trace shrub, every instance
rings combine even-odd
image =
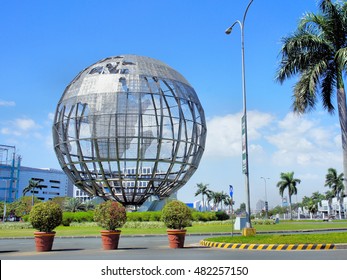
[[[221,221],[226,220],[228,220],[230,218],[228,214],[226,212],[222,211],[219,211],[215,213],[217,218],[217,220]]]
[[[33,227],[41,232],[52,232],[55,228],[61,224],[62,220],[62,211],[58,204],[57,204],[53,202],[49,201],[47,202],[39,203],[34,205],[30,212],[29,217],[29,219]]]
[[[75,221],[74,220],[74,213],[70,212],[63,212],[62,223],[63,226],[70,226],[71,222]]]
[[[127,219],[126,211],[125,207],[118,202],[112,201],[109,200],[98,205],[95,210],[94,213],[94,221],[98,223],[98,225],[106,229],[107,230],[114,230],[118,228],[121,228],[125,223]]]
[[[86,212],[77,212],[73,213],[73,221],[78,222],[92,222],[94,219],[94,211],[90,211]]]
[[[192,220],[192,213],[188,206],[182,202],[176,200],[170,202],[166,204],[162,211],[162,216],[161,218],[165,225],[170,229],[182,229],[188,226],[191,226]]]
[[[215,212],[198,212],[194,211],[193,213],[192,211],[193,220],[196,221],[200,221],[204,222],[216,220],[217,218],[215,214]]]

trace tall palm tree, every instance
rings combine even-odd
[[[343,183],[344,179],[344,174],[342,173],[341,172],[338,176],[336,169],[332,168],[328,168],[328,172],[326,175],[325,186],[328,186],[332,191],[334,195],[339,203],[339,217],[341,220],[341,214],[343,206],[342,207],[343,201],[343,193],[344,187]]]
[[[297,190],[296,185],[302,182],[300,181],[302,180],[295,178],[294,177],[294,172],[290,172],[284,173],[283,172],[280,174],[281,182],[280,180],[277,184],[278,189],[279,187],[279,192],[282,198],[283,198],[283,194],[286,189],[288,189],[289,208],[290,216],[291,221],[292,219],[292,214],[291,197],[294,193],[295,196],[297,194]]]
[[[197,196],[201,194],[202,196],[202,203],[203,207],[202,208],[204,212],[205,203],[204,200],[205,195],[208,196],[211,191],[207,188],[208,186],[208,184],[198,183],[196,186],[198,189],[195,194],[195,196]]]
[[[42,186],[40,186],[40,183],[45,180],[42,179],[30,179],[29,182],[28,186],[24,188],[22,192],[23,196],[25,196],[30,190],[32,194],[32,207],[34,204],[34,193],[36,188],[42,189]]]
[[[335,109],[333,104],[334,90],[336,92],[338,112],[341,130],[344,174],[347,174],[347,114],[346,95],[343,78],[346,73],[347,65],[347,2],[343,1],[334,3],[330,0],[321,0],[319,6],[320,12],[316,14],[312,13],[305,13],[299,22],[297,30],[292,34],[282,39],[283,43],[281,51],[282,56],[279,69],[277,73],[276,79],[281,83],[294,76],[299,76],[299,79],[294,88],[293,97],[293,111],[299,113],[305,113],[315,108],[317,103],[317,99],[321,99],[324,108],[330,113],[334,113]]]

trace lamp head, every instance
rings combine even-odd
[[[232,26],[228,28],[225,32],[227,35],[231,34],[233,26]]]

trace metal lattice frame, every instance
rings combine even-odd
[[[165,64],[152,58],[130,55],[123,55],[104,59],[83,70],[66,88],[56,110],[53,127],[53,138],[55,151],[62,168],[78,187],[91,195],[119,201],[125,205],[141,205],[150,195],[156,195],[160,198],[167,197],[184,185],[197,169],[205,147],[206,127],[203,109],[194,90],[182,75]]]

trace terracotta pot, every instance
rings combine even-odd
[[[183,248],[185,239],[186,231],[185,229],[180,230],[174,229],[167,229],[168,238],[169,242],[169,247],[172,248]]]
[[[101,234],[103,249],[106,250],[113,250],[118,248],[118,245],[121,232],[120,230],[103,230],[102,229]]]
[[[54,232],[34,232],[35,241],[36,249],[37,252],[51,251],[52,249],[54,238],[56,233]]]

